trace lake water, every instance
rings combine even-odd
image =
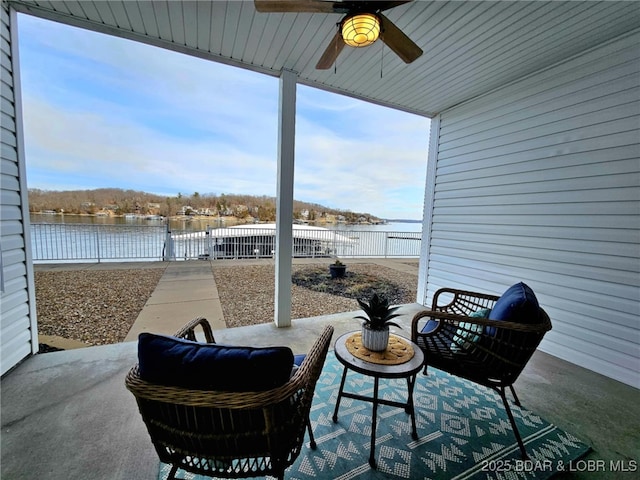
[[[151,226],[166,225],[166,219],[148,219],[144,217],[136,217],[130,218],[120,217],[48,214],[30,214],[31,223],[85,224],[90,225],[130,225]],[[223,217],[210,217],[208,218],[171,218],[169,225],[171,230],[192,231],[205,231],[208,227],[212,228],[232,226],[237,224],[233,221],[227,220]],[[337,224],[319,225],[329,229],[344,230],[374,231],[409,232],[420,232],[422,228],[422,222],[390,222],[385,224],[375,225],[357,225]]]

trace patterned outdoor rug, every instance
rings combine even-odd
[[[401,408],[379,405],[376,450],[377,470],[370,469],[369,462],[372,403],[342,397],[337,423],[333,423],[332,418],[343,367],[336,359],[330,351],[317,386],[311,412],[311,420],[317,444],[317,450],[311,450],[307,441],[297,460],[285,473],[287,480],[382,479],[547,479],[587,452],[590,448],[570,434],[561,430],[525,409],[511,406],[531,460],[523,462],[501,400],[493,391],[434,369],[429,369],[429,375],[418,374],[414,395],[419,440],[412,440],[410,417]],[[406,401],[406,381],[381,379],[379,397],[402,402]],[[373,389],[373,380],[349,370],[345,390],[371,396]],[[206,478],[178,470],[178,477],[197,480]],[[161,464],[160,480],[166,479],[170,469],[169,465]]]

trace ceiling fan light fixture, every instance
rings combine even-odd
[[[378,39],[380,32],[380,21],[377,15],[369,13],[360,13],[348,16],[342,21],[341,31],[345,44],[354,47],[363,47],[371,45]]]

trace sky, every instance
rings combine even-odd
[[[46,190],[79,190],[101,188],[132,189],[165,196],[221,194],[276,195],[279,79],[273,77],[25,15],[19,15],[19,46],[28,187]],[[371,214],[383,218],[422,219],[429,127],[429,119],[307,87],[297,85],[294,199],[333,208]]]

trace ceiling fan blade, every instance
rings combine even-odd
[[[254,0],[255,7],[258,12],[269,13],[302,13],[306,12],[313,13],[335,13],[333,1],[315,0]]]
[[[335,62],[337,58],[343,49],[345,45],[340,30],[338,30],[316,65],[316,69],[325,70],[330,68]]]
[[[416,44],[394,24],[386,17],[380,13],[376,14],[380,17],[382,30],[381,38],[383,42],[401,58],[406,63],[410,63],[420,57],[423,53],[422,49]]]

